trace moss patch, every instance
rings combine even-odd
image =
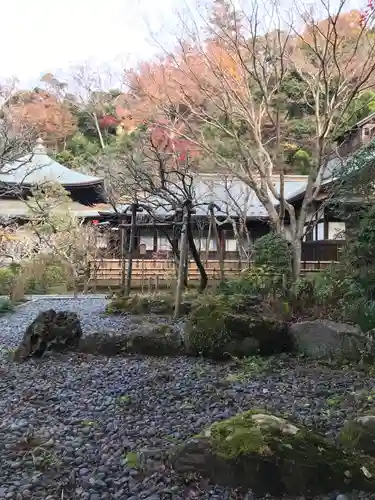
[[[225,421],[214,424],[200,435],[177,448],[172,456],[174,469],[181,473],[192,472],[198,473],[222,485],[247,489],[251,488],[256,494],[264,494],[268,492],[274,494],[305,495],[327,493],[336,489],[356,489],[375,492],[375,461],[370,457],[343,451],[318,434],[284,419],[261,410],[256,410],[243,413]]]
[[[123,314],[125,313],[137,315],[155,314],[160,315],[172,315],[174,311],[175,301],[175,297],[173,293],[156,293],[152,294],[145,294],[141,295],[136,294],[126,297],[122,296],[116,297],[110,301],[106,308],[107,314]],[[196,296],[196,294],[188,293],[184,294],[181,306],[181,314],[189,314],[193,300]]]
[[[340,433],[339,440],[340,444],[346,449],[355,452],[362,452],[375,457],[375,416],[371,415],[366,415],[346,422]]]
[[[287,328],[284,322],[269,311],[264,311],[262,303],[254,303],[253,298],[249,304],[247,297],[240,295],[228,297],[224,295],[208,295],[193,304],[186,331],[186,341],[189,352],[194,355],[200,354],[216,359],[232,356],[243,357],[257,354],[269,355],[292,350],[292,344],[289,338]]]

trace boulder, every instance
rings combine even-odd
[[[347,421],[340,432],[339,439],[340,444],[346,449],[355,452],[362,452],[375,457],[375,415],[366,415]]]
[[[291,351],[293,347],[288,334],[288,330],[285,322],[277,317],[269,311],[265,311],[260,303],[252,301],[248,305],[242,296],[228,298],[223,295],[210,295],[202,298],[194,304],[185,328],[185,340],[188,353],[192,355],[201,355],[215,359],[222,359],[230,356],[243,357],[257,354],[264,355],[270,355],[278,353]]]
[[[113,356],[131,354],[138,354],[154,356],[159,356],[178,355],[183,354],[183,343],[181,335],[177,329],[171,325],[165,324],[157,325],[149,323],[143,323],[135,330],[121,333],[117,332],[108,332],[104,333],[100,332],[83,337],[80,341],[78,348],[79,352],[108,356]]]
[[[44,353],[48,350],[62,351],[77,348],[79,341],[82,336],[82,329],[77,313],[66,311],[61,311],[57,312],[52,309],[40,313],[34,321],[28,326],[21,342],[14,355],[14,360],[19,361],[23,361],[31,357],[42,357]]]
[[[107,314],[118,315],[124,314],[141,315],[155,314],[156,315],[172,315],[174,311],[175,301],[175,297],[173,293],[159,292],[161,293],[143,294],[132,294],[128,296],[120,296],[112,298],[109,302],[106,308]],[[190,311],[194,296],[192,294],[185,293],[182,298],[182,302],[180,308],[181,314],[188,314]]]
[[[337,359],[357,361],[360,360],[367,347],[368,338],[362,332],[359,326],[355,326],[326,320],[315,320],[296,323],[290,326],[289,331],[295,345],[297,352],[313,358]]]
[[[371,492],[375,491],[375,462],[372,458],[344,452],[321,436],[301,426],[261,410],[244,412],[227,420],[216,423],[197,436],[174,448],[170,454],[170,462],[175,471],[181,475],[195,473],[223,486],[247,490],[251,489],[256,495],[264,495],[268,493],[275,495],[314,495],[328,493],[340,488],[344,490],[357,489]]]

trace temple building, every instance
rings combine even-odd
[[[75,215],[91,221],[99,216],[99,210],[108,206],[104,202],[103,179],[75,171],[64,166],[49,157],[43,143],[42,139],[38,139],[35,147],[31,153],[3,166],[0,172],[0,218],[4,220],[11,220],[18,223],[26,222],[30,215],[30,209],[31,195],[33,187],[49,182],[59,183],[70,196],[69,210]]]

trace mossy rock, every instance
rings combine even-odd
[[[298,352],[306,356],[317,359],[332,359],[341,360],[360,361],[363,355],[367,352],[367,348],[369,336],[363,334],[359,326],[318,319],[317,320],[300,322],[291,325],[289,331]]]
[[[125,296],[116,297],[110,301],[106,308],[107,314],[122,314],[126,313],[136,315],[145,315],[149,314],[164,315],[172,315],[174,311],[175,301],[175,296],[171,293],[156,293],[154,294],[148,294],[140,295],[136,294],[125,297]],[[190,311],[193,298],[188,295],[184,295],[183,298],[180,310],[181,314],[188,314]]]
[[[281,320],[263,311],[260,305],[252,303],[247,305],[243,296],[233,296],[229,299],[222,294],[203,297],[194,304],[186,327],[185,338],[188,352],[193,355],[201,355],[215,359],[220,359],[230,356],[244,357],[256,354],[269,355],[291,351],[293,346],[288,334],[287,325]]]
[[[289,422],[283,418],[272,415],[263,410],[247,411],[225,421],[214,424],[200,435],[173,449],[170,456],[171,466],[181,475],[196,473],[220,485],[236,488],[250,489],[260,496],[269,493],[276,495],[314,495],[332,492],[337,489],[347,490],[356,489],[368,492],[375,492],[375,461],[370,457],[343,451],[319,435],[302,426]]]
[[[111,356],[115,356],[131,354],[139,354],[153,356],[171,356],[183,354],[183,343],[180,334],[170,325],[164,324],[160,325],[156,325],[149,323],[143,323],[134,331],[122,333],[102,333],[100,332],[83,337],[77,349],[81,352],[97,355]]]
[[[371,415],[365,415],[352,420],[347,421],[340,432],[339,441],[340,443],[345,449],[356,452],[362,452],[375,457],[375,416]]]

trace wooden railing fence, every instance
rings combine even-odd
[[[164,259],[133,259],[132,282],[135,287],[150,288],[157,288],[161,285],[167,285],[174,282],[176,278],[175,264],[172,260]],[[90,280],[100,285],[120,285],[122,274],[122,264],[121,260],[115,259],[103,259],[90,262]],[[246,269],[247,264],[232,260],[225,260],[224,265],[225,277],[230,278],[240,275],[242,269]],[[316,272],[326,267],[333,262],[330,261],[304,261],[302,264],[302,272]],[[206,272],[210,280],[219,280],[220,276],[220,268],[218,260],[209,260],[205,265]],[[191,281],[198,281],[200,277],[199,272],[194,261],[188,261],[188,279]],[[125,270],[128,264],[125,261]]]

